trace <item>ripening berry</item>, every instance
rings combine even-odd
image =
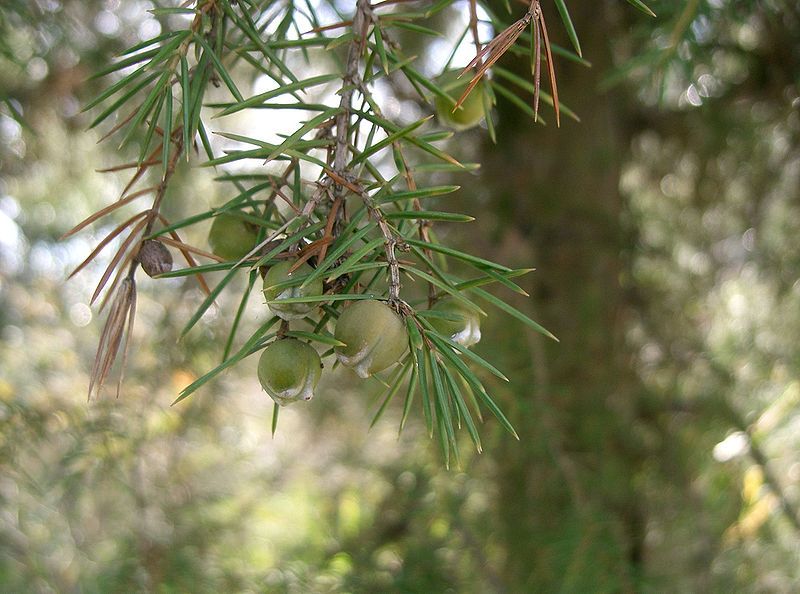
[[[322,366],[319,355],[313,347],[306,343],[293,338],[277,340],[266,347],[263,351],[258,364],[258,377],[263,388],[277,404],[282,406],[298,400],[310,400],[313,396],[313,392],[320,378]]]
[[[335,338],[347,346],[335,347],[338,360],[344,365],[353,369],[360,377],[365,378],[373,374],[384,370],[400,360],[408,346],[408,338],[405,322],[385,303],[374,300],[364,300],[355,302],[343,310],[336,324]]]
[[[453,111],[454,105],[442,97],[437,95],[435,99],[435,105],[438,118],[445,125],[459,131],[468,129],[478,125],[485,115],[483,100],[484,88],[484,79],[480,80],[457,110]],[[448,70],[438,77],[436,84],[457,102],[470,82],[472,74],[469,72],[458,78],[460,70]]]
[[[293,276],[304,277],[310,275],[314,269],[305,262],[293,272],[289,274],[289,270],[295,263],[291,261],[285,261],[272,266],[265,276],[263,283],[263,292],[267,301],[295,298],[317,295],[321,295],[323,291],[323,282],[321,278],[316,279],[304,287],[300,286],[302,282],[296,286],[280,288],[273,288],[277,284],[290,280]],[[313,303],[270,303],[268,306],[275,315],[285,320],[304,318],[317,304]]]
[[[481,339],[480,318],[478,313],[452,298],[446,298],[439,301],[432,307],[433,311],[441,312],[453,317],[455,319],[435,318],[430,319],[431,324],[437,332],[466,347],[476,344]]]
[[[255,227],[233,214],[225,212],[220,214],[215,217],[210,230],[208,241],[213,253],[226,260],[239,260],[250,252],[256,246],[257,234]]]

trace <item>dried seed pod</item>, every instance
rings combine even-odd
[[[454,341],[466,347],[476,344],[481,339],[480,318],[478,313],[452,298],[446,298],[439,301],[433,306],[432,310],[446,314],[449,318],[431,318],[430,322],[437,331]]]
[[[210,230],[208,241],[213,253],[226,260],[239,260],[250,252],[256,246],[257,233],[254,227],[233,214],[227,212],[219,214],[215,217]]]
[[[485,83],[482,78],[476,85],[458,108],[453,111],[454,105],[444,98],[437,95],[435,99],[435,105],[438,118],[445,125],[459,131],[468,129],[478,125],[485,116],[483,97],[484,92],[483,87]],[[468,85],[471,77],[469,73],[459,78],[460,70],[447,70],[437,78],[438,85],[456,101],[460,98]]]
[[[335,347],[338,360],[344,365],[351,368],[362,378],[368,377],[389,367],[400,360],[408,347],[408,336],[405,323],[387,304],[374,300],[364,300],[355,302],[343,310],[336,324],[335,338],[346,345]]]
[[[146,274],[152,277],[171,271],[173,266],[173,259],[171,254],[167,248],[161,242],[154,240],[145,240],[142,244],[137,255],[137,258]]]
[[[317,295],[321,295],[323,291],[323,283],[321,278],[316,279],[304,287],[297,285],[291,287],[275,288],[276,284],[285,282],[294,276],[303,277],[312,273],[314,269],[305,262],[290,274],[289,270],[295,263],[291,261],[284,261],[272,266],[264,277],[263,286],[263,292],[267,301],[279,300]],[[285,320],[289,320],[303,318],[315,307],[317,303],[270,303],[269,308],[277,316]]]
[[[300,400],[310,400],[321,375],[322,364],[319,356],[315,349],[308,344],[293,338],[288,338],[275,341],[264,349],[258,363],[258,378],[263,388],[278,405],[285,405]]]

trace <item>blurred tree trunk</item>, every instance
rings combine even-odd
[[[560,343],[508,329],[500,340],[511,341],[519,358],[519,372],[511,377],[512,420],[521,435],[521,443],[504,440],[504,451],[498,453],[501,526],[506,558],[504,571],[509,592],[560,591],[635,591],[642,560],[644,527],[633,482],[643,456],[637,435],[636,408],[641,393],[625,343],[626,297],[621,283],[627,274],[624,204],[619,191],[620,168],[630,143],[625,99],[598,91],[598,83],[612,65],[609,41],[616,34],[615,13],[606,3],[574,3],[569,4],[585,55],[593,64],[591,70],[559,58],[556,65],[561,99],[581,117],[580,124],[564,117],[558,130],[551,108],[542,105],[547,127],[532,125],[516,107],[500,102],[499,145],[487,144],[481,158],[491,211],[495,212],[497,228],[514,264],[536,266],[529,285],[533,300],[516,303],[560,338]],[[530,79],[530,65],[516,62],[516,71]],[[552,36],[559,16],[547,12]]]

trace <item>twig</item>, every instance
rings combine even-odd
[[[398,241],[380,210],[369,195],[351,178],[347,167],[350,149],[350,123],[354,90],[359,87],[364,92],[358,72],[359,61],[366,45],[367,37],[367,29],[372,17],[369,0],[358,0],[352,26],[354,36],[349,47],[345,70],[342,80],[340,108],[336,118],[335,146],[332,171],[327,171],[328,176],[333,180],[332,197],[335,203],[342,201],[336,216],[337,223],[334,227],[334,237],[339,223],[343,218],[343,201],[347,189],[359,195],[370,213],[375,218],[384,238],[384,248],[389,268],[389,300],[394,304],[399,303],[400,278],[399,267],[395,252]]]
[[[82,221],[70,230],[61,236],[58,240],[62,241],[75,234],[94,222],[135,199],[153,191],[157,190],[158,186],[152,186],[122,197],[112,204],[97,211]]]
[[[63,237],[67,237],[140,196],[155,192],[151,208],[133,216],[116,228],[99,243],[87,259],[78,266],[76,272],[93,260],[107,244],[130,226],[130,231],[105,270],[91,299],[92,304],[97,299],[113,275],[113,279],[101,304],[101,311],[107,302],[112,305],[101,334],[91,374],[88,393],[89,397],[101,390],[122,348],[122,368],[117,389],[118,397],[123,376],[136,309],[136,289],[135,274],[140,263],[137,256],[144,239],[150,235],[156,220],[165,221],[159,211],[169,183],[181,155],[189,149],[184,143],[183,129],[179,126],[168,136],[155,122],[151,122],[162,140],[154,150],[137,162],[126,163],[101,170],[113,172],[129,169],[136,169],[116,202],[98,211],[80,223]],[[207,36],[211,37],[224,17],[215,0],[202,3],[190,27],[194,34],[201,30],[206,21],[203,17],[210,13],[211,23]],[[162,162],[158,157],[163,150],[167,160],[158,185],[127,194],[151,168]],[[171,240],[162,236],[161,241],[176,246],[192,266],[194,262],[190,252],[209,255],[182,242],[176,232],[170,231]],[[182,56],[186,55],[194,38],[192,34],[185,39],[166,65],[165,73],[174,70]],[[144,105],[140,104],[100,140],[105,140],[133,119]],[[199,283],[208,294],[209,290],[202,276],[198,275]],[[163,99],[173,101],[171,87]],[[192,70],[192,81],[198,73],[197,69]],[[175,75],[172,85],[178,81]]]
[[[350,180],[342,179],[342,183],[361,198],[371,216],[376,220],[384,239],[384,249],[389,270],[389,301],[394,305],[399,305],[401,300],[399,296],[400,288],[400,269],[395,250],[398,245],[402,243],[402,239],[398,238],[393,232],[382,212],[373,199],[365,190]]]
[[[127,227],[146,215],[146,211],[143,211],[136,214],[121,223],[101,240],[90,254],[69,274],[68,278],[72,278],[94,259],[103,249]]]
[[[534,86],[534,117],[538,120],[538,113],[540,82],[541,47],[544,46],[549,78],[552,90],[554,108],[557,126],[560,126],[560,110],[556,77],[550,42],[543,13],[540,4],[540,0],[530,0],[529,8],[523,16],[500,33],[485,46],[478,49],[475,58],[464,68],[459,76],[463,76],[472,69],[476,70],[461,96],[456,103],[453,110],[458,109],[486,73],[516,41],[528,25],[532,23],[533,64]],[[472,13],[472,3],[469,7]]]
[[[413,191],[417,189],[417,185],[403,152],[401,143],[395,143],[404,170],[403,174],[406,180],[406,184],[409,191]],[[418,220],[418,232],[421,240],[426,244],[430,243],[430,228],[434,225],[430,220]],[[432,307],[436,297],[436,291],[435,287],[432,283],[428,282],[428,308]],[[418,211],[423,210],[420,200],[414,197],[412,204],[413,210]],[[433,259],[433,253],[429,248],[425,247],[422,251],[431,262]],[[429,267],[427,272],[432,273]]]
[[[90,377],[88,394],[90,399],[95,387],[98,392],[102,387],[115,360],[125,334],[130,334],[128,323],[133,321],[135,311],[130,308],[135,305],[135,296],[136,290],[135,283],[129,279],[125,279],[116,295],[113,306],[100,338],[97,352]]]
[[[476,55],[480,55],[482,47],[479,36],[478,25],[477,4],[477,0],[470,0],[469,5],[469,26],[473,39],[473,43],[475,47]],[[478,66],[480,66],[482,62],[478,61]]]
[[[366,43],[366,32],[369,21],[370,5],[367,0],[358,0],[352,26],[354,37],[349,47],[345,71],[342,80],[340,108],[336,118],[336,130],[333,169],[336,173],[343,177],[346,172],[350,129],[349,122],[351,115],[353,94],[358,80],[358,64]],[[334,200],[343,194],[343,188],[337,184],[334,188]]]

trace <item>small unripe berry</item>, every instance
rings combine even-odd
[[[444,98],[437,95],[435,99],[435,106],[439,120],[444,124],[458,131],[469,129],[479,124],[485,115],[483,99],[485,80],[481,79],[459,107],[453,111],[454,105]],[[471,73],[466,73],[459,79],[460,70],[448,70],[438,77],[436,84],[456,101],[460,98],[471,80]]]
[[[152,277],[172,270],[173,262],[173,258],[169,251],[160,241],[152,240],[145,240],[142,244],[137,255],[137,258],[146,274]]]
[[[264,349],[258,363],[258,377],[262,387],[278,405],[285,405],[298,400],[310,400],[313,396],[313,392],[320,378],[322,365],[320,358],[315,349],[308,344],[293,338],[288,338],[275,341]]]
[[[437,332],[466,347],[476,344],[481,339],[480,318],[478,313],[452,298],[446,298],[439,301],[433,306],[431,310],[446,313],[456,319],[434,318],[430,319],[431,324]]]
[[[210,230],[208,240],[213,253],[226,260],[239,260],[250,252],[256,246],[257,234],[254,226],[249,224],[233,214],[226,212],[220,214],[215,217]]]
[[[355,302],[343,310],[336,324],[335,338],[346,345],[335,347],[338,360],[344,365],[353,369],[360,377],[365,378],[373,374],[384,370],[400,360],[408,346],[408,337],[405,323],[387,304],[374,300],[364,300]]]
[[[321,295],[323,291],[323,282],[321,278],[315,279],[304,288],[299,285],[275,289],[274,285],[285,282],[295,276],[308,276],[315,270],[305,262],[291,274],[289,270],[295,263],[291,261],[283,261],[271,267],[265,276],[263,283],[263,292],[267,301],[280,300],[290,298],[296,298],[317,295]],[[269,308],[277,316],[285,320],[304,318],[317,304],[313,303],[269,303]]]

